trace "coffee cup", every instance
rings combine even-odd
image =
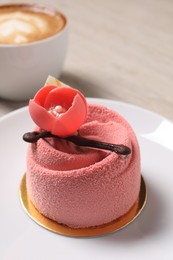
[[[58,78],[61,72],[65,59],[68,41],[68,24],[67,19],[63,13],[46,6],[25,3],[21,4],[4,4],[0,5],[0,97],[12,100],[23,100],[31,98],[41,86],[42,87],[48,75],[52,75]]]

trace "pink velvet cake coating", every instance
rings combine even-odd
[[[88,105],[88,114],[85,123],[80,127],[79,131],[80,135],[89,139],[129,146],[132,150],[131,154],[124,158],[114,152],[101,150],[92,148],[80,147],[74,144],[64,140],[56,140],[51,138],[41,139],[35,143],[29,145],[27,157],[27,189],[30,199],[38,210],[47,217],[59,223],[61,223],[73,228],[81,228],[101,225],[113,221],[128,212],[137,199],[139,193],[141,176],[139,147],[134,133],[131,127],[124,118],[115,112],[102,106],[96,105]]]

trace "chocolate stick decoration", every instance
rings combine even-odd
[[[36,142],[41,138],[46,138],[51,137],[53,138],[66,140],[71,142],[79,146],[91,147],[100,149],[109,150],[121,155],[127,155],[131,153],[131,149],[128,147],[127,146],[114,144],[103,142],[87,139],[78,135],[76,135],[65,137],[61,137],[54,135],[49,132],[45,131],[46,132],[29,132],[24,134],[23,136],[23,140],[27,142],[32,143]]]

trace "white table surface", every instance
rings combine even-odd
[[[79,88],[86,96],[93,97],[100,97],[134,104],[158,113],[173,121],[173,1],[167,0],[107,0],[94,0],[90,1],[78,0],[56,0],[46,1],[42,0],[41,3],[48,3],[57,7],[67,15],[70,25],[70,33],[69,46],[65,64],[60,79],[64,82],[76,88]],[[29,102],[23,101],[15,102],[4,100],[0,98],[0,116],[25,105]]]

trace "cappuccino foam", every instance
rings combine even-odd
[[[63,29],[66,22],[65,18],[61,14],[57,12],[50,11],[47,9],[39,6],[33,5],[27,5],[23,4],[23,5],[18,4],[14,5],[0,5],[0,44],[23,44],[41,40],[47,38],[56,34]]]

